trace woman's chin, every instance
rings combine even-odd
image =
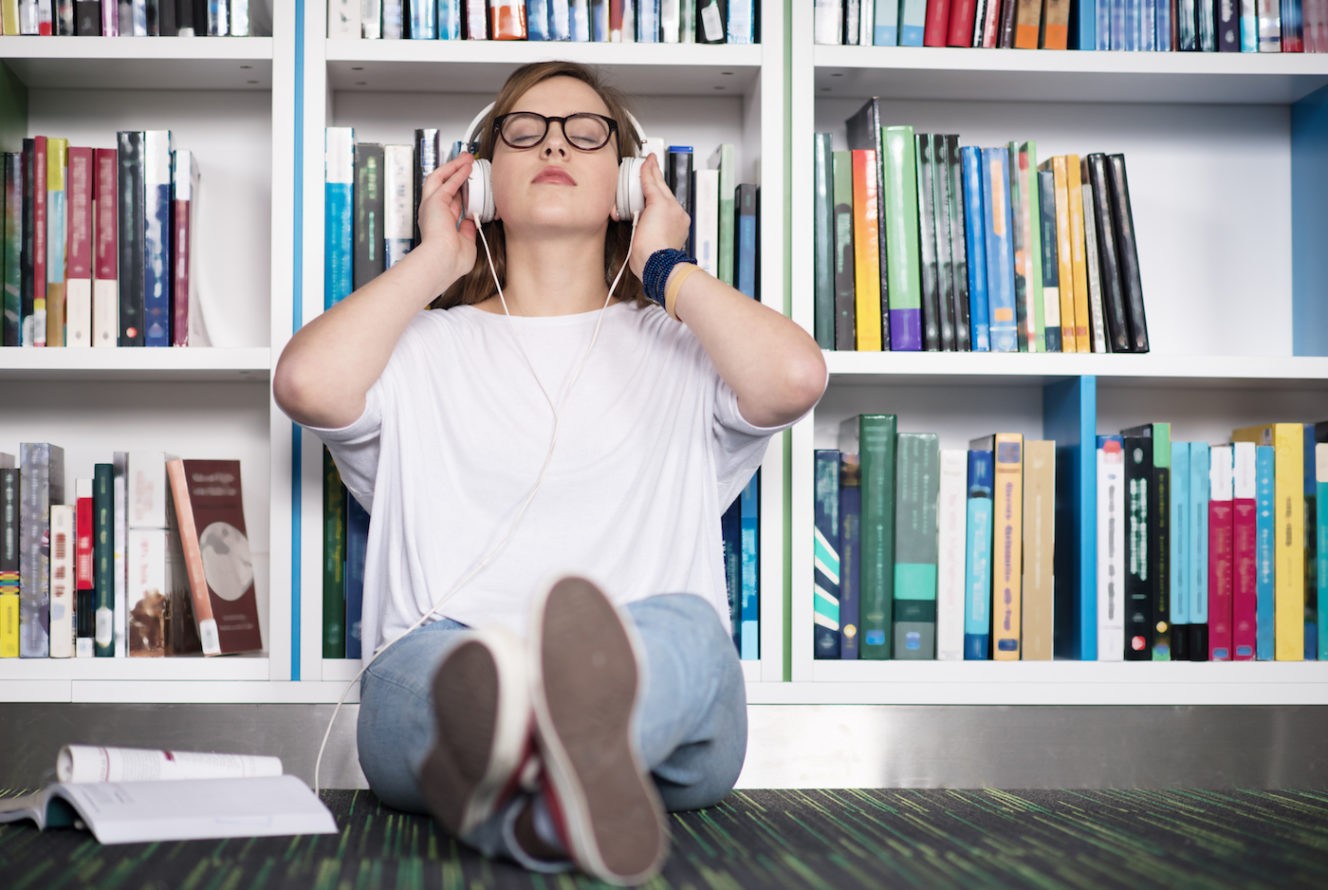
[[[587,215],[585,208],[566,206],[545,206],[524,214],[518,219],[504,219],[504,229],[507,237],[565,237],[579,235],[589,237],[597,234],[602,237],[609,221],[607,216]]]

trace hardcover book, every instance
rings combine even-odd
[[[99,657],[114,657],[114,651],[115,551],[114,468],[111,463],[98,463],[94,465],[93,484],[93,564],[95,599],[94,626],[94,656]]]
[[[352,263],[353,288],[358,290],[381,274],[385,270],[383,212],[384,204],[383,181],[383,148],[382,144],[361,142],[354,146],[354,251]]]
[[[815,503],[813,551],[813,645],[814,659],[840,659],[840,639],[839,592],[841,572],[839,546],[839,502],[841,453],[832,449],[818,449],[814,456],[814,495]]]
[[[895,547],[893,620],[894,632],[894,656],[899,659],[936,659],[936,639],[938,552],[939,443],[937,434],[904,432],[896,436]]]
[[[813,200],[815,316],[814,321],[814,337],[823,350],[833,350],[835,346],[834,324],[835,320],[834,291],[835,260],[833,162],[832,134],[819,132],[814,135],[813,161],[814,196]]]
[[[877,160],[874,150],[851,150],[853,189],[853,211],[855,346],[857,351],[881,351],[883,346],[880,300],[880,271],[878,263]]]
[[[1149,440],[1141,436],[1124,436],[1122,442],[1125,469],[1126,517],[1128,531],[1125,548],[1125,660],[1152,660],[1152,619],[1154,592],[1152,588],[1152,558],[1150,550],[1153,543],[1150,508],[1153,498],[1152,446]]]
[[[838,447],[842,453],[859,454],[861,495],[860,604],[860,657],[866,659],[888,659],[892,657],[895,546],[894,515],[897,416],[890,414],[864,414],[845,419],[840,425]]]
[[[914,136],[917,162],[917,186],[919,209],[919,263],[922,309],[923,350],[938,351],[945,349],[945,339],[942,334],[942,312],[939,291],[936,241],[937,215],[934,186],[935,166],[932,133],[919,133]],[[951,332],[949,351],[953,351],[953,337]]]
[[[1233,550],[1233,516],[1232,505],[1233,481],[1232,448],[1229,444],[1211,448],[1210,478],[1208,572],[1208,612],[1209,658],[1213,661],[1230,661],[1232,656],[1232,604],[1234,557]]]
[[[3,276],[0,280],[0,302],[3,314],[0,324],[0,346],[20,346],[21,321],[22,257],[24,208],[26,203],[23,188],[23,158],[20,152],[4,152],[3,158],[4,217],[0,229],[0,247],[3,251]]]
[[[931,179],[936,248],[936,280],[942,350],[955,351],[960,349],[957,327],[956,299],[954,295],[955,279],[951,242],[952,230],[951,177],[949,155],[951,145],[947,134],[933,134],[932,139],[932,151],[933,165]]]
[[[92,271],[93,149],[84,147],[73,147],[68,150],[68,223],[65,317],[65,343],[74,347],[92,347]]]
[[[1188,647],[1191,661],[1207,661],[1209,656],[1208,623],[1208,607],[1209,535],[1208,524],[1211,482],[1211,448],[1207,442],[1190,442],[1190,502],[1191,521],[1189,527],[1189,563],[1192,574],[1189,589],[1191,598],[1187,616],[1190,623]]]
[[[1171,660],[1170,611],[1170,556],[1171,447],[1169,423],[1150,423],[1122,430],[1123,437],[1143,437],[1150,452],[1151,482],[1147,507],[1150,540],[1147,549],[1149,555],[1148,582],[1152,598],[1151,631],[1151,659],[1156,660]]]
[[[1189,563],[1191,556],[1189,546],[1191,513],[1191,442],[1173,442],[1171,455],[1170,542],[1170,620],[1172,660],[1183,661],[1193,660],[1190,645],[1190,605],[1192,597],[1189,589],[1194,573]]]
[[[982,184],[982,149],[972,146],[962,146],[960,152],[965,224],[965,243],[967,254],[968,302],[970,313],[969,326],[972,351],[979,352],[990,351],[989,311],[985,225],[986,215]]]
[[[1116,242],[1130,331],[1130,352],[1149,352],[1149,344],[1137,244],[1134,227],[1124,156],[1120,154],[1110,154],[1108,158],[1108,181],[1111,198],[1111,216]]]
[[[346,617],[346,590],[345,575],[346,553],[346,505],[348,494],[329,450],[323,446],[323,540],[322,603],[322,657],[330,659],[347,658],[345,615]]]
[[[143,153],[144,131],[118,131],[117,136],[118,164],[118,269],[119,275],[118,298],[120,313],[118,342],[120,346],[144,346],[144,297],[146,245],[145,238],[145,161]]]
[[[1232,446],[1233,476],[1232,509],[1232,628],[1231,655],[1233,661],[1250,661],[1256,658],[1257,583],[1256,446],[1249,442],[1237,442]]]
[[[1012,232],[1012,218],[1009,203],[1008,151],[1004,148],[983,148],[982,153],[982,184],[984,208],[984,227],[986,235],[987,284],[989,307],[988,320],[991,352],[1019,352],[1017,312],[1016,314]]]
[[[210,344],[200,302],[198,277],[194,272],[192,258],[194,240],[198,230],[200,190],[200,173],[194,152],[182,149],[175,151],[172,173],[172,230],[171,247],[173,256],[171,268],[171,340],[173,346],[205,346]]]
[[[1126,500],[1123,444],[1120,435],[1097,436],[1097,502],[1098,506],[1097,539],[1097,608],[1098,642],[1097,661],[1122,661],[1125,651],[1124,627],[1125,589]]]
[[[833,195],[833,225],[834,253],[835,349],[849,351],[856,349],[856,271],[855,261],[853,186],[851,155],[849,151],[834,151],[832,155]]]
[[[960,448],[948,448],[940,450],[940,472],[938,504],[936,656],[938,660],[964,660],[964,611],[966,580],[967,450]]]
[[[840,518],[839,543],[840,587],[839,617],[840,633],[840,659],[845,660],[856,660],[859,655],[860,597],[861,511],[860,465],[858,454],[841,454],[839,473],[839,514]]]
[[[47,141],[47,167],[45,176],[47,193],[46,314],[45,346],[57,347],[65,346],[66,295],[65,288],[66,261],[67,215],[66,175],[68,139],[49,137]]]
[[[253,567],[243,511],[240,462],[236,460],[169,460],[166,466],[178,521],[193,609],[205,656],[262,650]]]
[[[118,161],[116,149],[94,149],[95,179],[94,189],[95,245],[92,292],[92,342],[95,347],[114,347],[119,345],[120,308],[119,303],[119,259],[117,229],[119,217],[118,198]]]
[[[1021,659],[1026,660],[1051,660],[1053,656],[1054,600],[1054,580],[1055,448],[1055,442],[1048,440],[1027,440],[1024,444],[1023,515],[1023,571]]]
[[[949,247],[952,267],[951,286],[956,349],[965,352],[973,350],[970,315],[971,311],[968,245],[961,151],[958,134],[945,134],[943,138],[945,156],[947,160],[946,185],[946,198],[949,227]]]
[[[922,347],[921,293],[918,238],[919,220],[914,132],[912,126],[886,126],[882,132],[885,155],[883,160],[885,204],[884,223],[887,241],[886,276],[888,280],[890,349],[897,351],[919,351]]]
[[[1042,292],[1044,352],[1062,352],[1062,337],[1060,323],[1060,286],[1059,239],[1056,210],[1056,191],[1053,171],[1036,169],[1031,173],[1036,177],[1039,213],[1037,223],[1039,233]]]
[[[877,182],[875,219],[877,240],[876,245],[879,281],[877,289],[878,307],[876,314],[881,320],[879,338],[882,349],[891,349],[889,274],[888,236],[886,225],[888,219],[885,176],[886,151],[880,111],[880,98],[872,97],[845,121],[847,144],[850,150],[870,150],[874,152]]]
[[[985,660],[990,658],[990,619],[992,595],[992,561],[993,527],[992,500],[994,480],[993,452],[984,448],[971,448],[968,452],[968,491],[966,532],[967,546],[966,587],[964,627],[964,660]]]
[[[51,555],[50,568],[50,615],[49,626],[50,640],[49,657],[54,658],[68,658],[74,656],[74,575],[76,522],[74,505],[52,504],[50,510]]]
[[[171,225],[171,173],[172,143],[170,130],[145,130],[143,136],[144,238],[143,345],[151,347],[168,347],[172,345],[171,327],[172,253],[170,241]]]

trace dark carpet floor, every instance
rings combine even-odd
[[[882,790],[742,791],[709,810],[671,815],[672,853],[662,876],[648,887],[724,890],[731,888],[891,888],[1328,887],[1328,792],[1223,790],[1011,791]],[[488,861],[453,842],[425,818],[385,810],[368,791],[330,791],[323,794],[342,832],[333,836],[101,846],[86,831],[37,831],[29,822],[0,826],[0,886],[20,890],[96,887],[102,890],[271,890],[306,887],[333,890],[378,890],[382,888],[569,888],[596,884],[574,875],[538,876],[503,862]]]

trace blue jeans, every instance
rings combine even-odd
[[[643,645],[642,694],[633,728],[636,745],[669,811],[688,810],[716,804],[732,790],[745,758],[747,734],[745,683],[735,647],[710,603],[693,594],[660,594],[621,607],[626,620],[633,624]],[[432,677],[444,656],[470,633],[466,626],[446,618],[414,630],[387,650],[364,672],[356,737],[360,764],[373,792],[385,805],[408,812],[428,813],[419,782],[419,768],[433,744],[434,727],[430,690]],[[533,860],[517,847],[512,834],[516,816],[530,796],[521,794],[467,837],[458,839],[490,856],[507,856],[528,867],[547,871],[568,868],[568,864]]]

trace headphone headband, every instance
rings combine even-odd
[[[477,154],[478,146],[476,131],[481,123],[492,110],[496,103],[490,102],[472,119],[463,136],[462,142],[465,149],[473,154]],[[628,111],[624,111],[638,139],[638,151],[647,141],[644,131],[635,117]]]

